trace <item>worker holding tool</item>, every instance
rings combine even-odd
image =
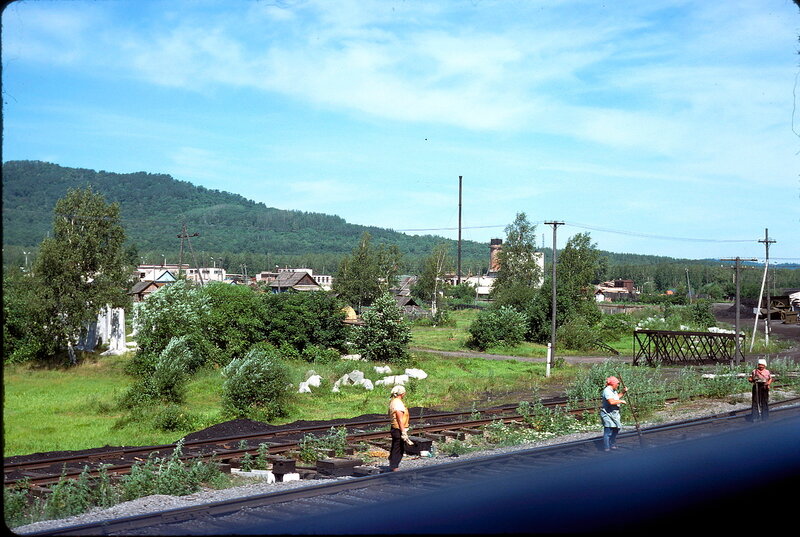
[[[770,386],[773,381],[772,375],[766,367],[767,363],[765,359],[758,359],[757,368],[752,371],[748,379],[753,385],[752,390],[752,418],[754,422],[759,419],[762,421],[767,421],[769,412],[768,403]]]
[[[600,416],[604,428],[603,439],[604,451],[609,451],[616,448],[616,437],[621,427],[620,404],[628,404],[621,397],[617,390],[621,381],[615,376],[611,376],[606,379],[606,385],[602,393],[602,406],[600,410]],[[627,386],[623,389],[622,396],[627,392]]]
[[[389,406],[389,417],[391,424],[391,445],[389,459],[389,467],[390,471],[397,471],[405,450],[405,444],[413,446],[413,442],[408,438],[409,413],[403,401],[406,391],[403,385],[395,385],[391,391],[391,400]]]

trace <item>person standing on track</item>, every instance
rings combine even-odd
[[[617,449],[616,445],[616,437],[621,428],[620,405],[627,404],[621,397],[617,390],[620,383],[619,379],[615,376],[611,376],[606,379],[606,385],[602,393],[602,406],[600,410],[600,416],[604,428],[603,439],[604,451],[608,452],[613,449]],[[628,391],[626,386],[621,394],[623,395]]]
[[[413,442],[408,438],[409,413],[403,401],[406,391],[403,385],[395,385],[391,391],[391,400],[389,406],[389,418],[391,426],[391,445],[389,457],[389,467],[390,471],[397,471],[405,450],[404,444],[413,445]]]
[[[773,381],[772,375],[766,367],[767,363],[765,359],[758,359],[757,368],[752,371],[748,379],[753,385],[752,390],[752,418],[754,422],[759,419],[762,421],[767,421],[769,412],[768,402],[770,386]]]

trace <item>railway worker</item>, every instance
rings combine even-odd
[[[413,445],[413,442],[408,438],[409,413],[403,401],[406,393],[405,387],[401,385],[395,385],[391,391],[391,400],[389,406],[389,418],[391,426],[391,445],[389,459],[389,465],[390,471],[397,471],[405,450],[405,444]]]
[[[616,437],[621,427],[620,404],[628,404],[621,397],[617,390],[621,381],[615,376],[611,376],[606,379],[606,385],[602,393],[602,406],[600,412],[601,420],[604,428],[603,439],[604,451],[609,451],[616,448]],[[628,391],[626,386],[621,394],[623,395]]]
[[[766,422],[769,412],[768,403],[770,386],[773,381],[772,375],[766,367],[767,363],[765,359],[758,359],[757,368],[752,371],[748,379],[753,385],[752,390],[752,418],[754,421],[760,419]]]

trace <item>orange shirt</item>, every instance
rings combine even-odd
[[[407,429],[409,422],[409,414],[401,398],[399,397],[393,397],[389,405],[389,416],[391,423],[391,427],[399,429],[401,428],[397,421],[396,411],[400,411],[403,416],[403,420],[402,429]]]

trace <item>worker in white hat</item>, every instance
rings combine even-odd
[[[403,401],[406,391],[405,387],[401,385],[395,385],[391,391],[391,400],[389,406],[389,417],[391,424],[391,445],[389,459],[389,467],[390,471],[397,471],[401,460],[405,451],[404,444],[413,445],[413,442],[408,438],[409,413]]]
[[[752,391],[752,417],[753,421],[759,420],[763,421],[767,421],[769,412],[768,403],[770,386],[773,381],[772,373],[766,368],[767,364],[766,359],[759,359],[757,363],[757,368],[752,371],[748,379],[753,384]]]

